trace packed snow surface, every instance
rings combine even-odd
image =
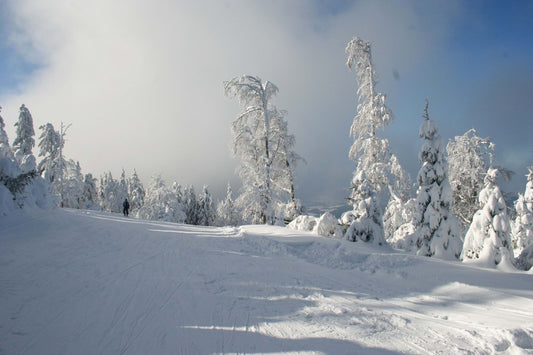
[[[235,228],[202,227],[145,221],[105,213],[71,210],[36,210],[0,218],[0,354],[189,354],[282,353],[309,354],[474,353],[533,354],[533,273],[508,272],[402,253],[388,248],[338,240],[272,226],[247,226]]]

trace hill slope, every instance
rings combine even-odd
[[[533,274],[506,273],[409,255],[388,249],[329,239],[275,227],[249,226],[238,228],[212,228],[143,221],[98,212],[55,210],[0,218],[0,354],[177,354],[254,353],[381,354],[405,352],[412,353],[533,353]]]

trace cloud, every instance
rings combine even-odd
[[[80,161],[84,171],[98,174],[108,170],[118,175],[122,167],[130,171],[135,167],[145,181],[152,174],[161,172],[167,180],[175,179],[182,184],[208,184],[223,192],[228,179],[235,181],[234,171],[238,163],[231,155],[229,147],[231,140],[230,124],[240,110],[237,103],[223,96],[222,82],[238,75],[252,74],[275,83],[281,89],[274,103],[280,108],[288,110],[289,128],[296,137],[298,153],[306,158],[308,164],[299,168],[298,187],[304,200],[322,199],[332,203],[345,195],[355,163],[346,159],[351,141],[348,133],[356,108],[355,75],[346,69],[344,47],[355,34],[373,42],[374,57],[380,78],[379,89],[390,95],[397,94],[398,107],[390,106],[397,114],[396,129],[410,129],[416,135],[423,98],[408,107],[402,100],[402,83],[421,75],[416,70],[442,51],[440,44],[446,41],[450,31],[448,20],[460,11],[454,2],[431,4],[415,2],[381,2],[369,1],[343,2],[325,12],[320,11],[322,2],[294,1],[253,2],[237,1],[97,0],[82,2],[24,0],[10,2],[14,16],[10,42],[22,57],[40,65],[21,86],[17,94],[0,95],[4,118],[11,127],[17,116],[17,109],[23,101],[32,112],[37,125],[52,122],[57,128],[61,121],[71,123],[66,150],[67,155]],[[415,123],[404,119],[408,110],[416,110]],[[402,73],[402,80],[395,80],[394,72]]]

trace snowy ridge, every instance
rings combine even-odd
[[[226,353],[363,354],[428,353],[533,354],[533,274],[485,269],[462,263],[414,256],[387,248],[332,239],[272,226],[246,226],[235,228],[198,227],[178,224],[130,219],[107,213],[71,210],[35,210],[0,218],[0,354],[118,354],[211,354]]]

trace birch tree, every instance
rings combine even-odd
[[[456,137],[447,144],[447,150],[449,166],[449,179],[452,190],[452,211],[460,220],[463,232],[466,232],[472,221],[472,217],[478,209],[478,196],[484,185],[484,177],[491,163],[495,147],[490,138],[483,138],[479,137],[475,129],[470,129],[464,134]]]
[[[270,102],[277,93],[279,89],[272,83],[268,81],[264,82],[258,77],[245,75],[224,83],[225,93],[228,97],[237,98],[242,107],[242,111],[232,125],[232,130],[234,135],[233,148],[234,155],[240,158],[242,163],[238,171],[243,183],[242,192],[236,202],[242,208],[244,219],[254,223],[275,223],[275,206],[284,201],[284,195],[289,194],[289,199],[294,199],[294,165],[298,157],[291,150],[295,139],[287,133],[287,124],[284,118],[286,112],[278,109]]]

